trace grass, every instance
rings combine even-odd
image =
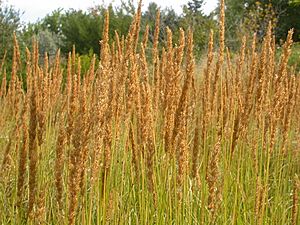
[[[19,61],[18,41],[14,41],[14,62],[10,80],[7,85],[4,62],[1,66],[2,87],[0,94],[0,158],[1,162],[0,185],[0,224],[7,224],[168,224],[290,224],[295,225],[299,223],[300,158],[299,151],[300,142],[298,118],[299,110],[300,78],[288,65],[292,45],[291,30],[279,57],[273,42],[271,27],[260,47],[255,36],[250,40],[244,39],[239,54],[233,58],[224,43],[224,1],[221,1],[220,34],[220,48],[216,50],[212,43],[215,34],[211,33],[206,62],[199,70],[193,54],[193,33],[181,30],[179,42],[175,45],[172,41],[172,30],[167,30],[167,43],[160,55],[158,48],[158,28],[154,32],[154,42],[151,57],[146,56],[148,38],[146,33],[141,42],[138,38],[141,10],[140,6],[124,43],[116,33],[116,41],[111,46],[108,38],[109,15],[106,16],[99,65],[93,59],[88,70],[84,75],[75,47],[68,57],[67,72],[62,70],[59,51],[54,62],[49,62],[47,53],[41,63],[38,54],[38,44],[34,41],[32,53],[27,50],[26,62]],[[26,80],[21,80],[19,74],[26,72]],[[252,41],[252,47],[246,48],[248,41]],[[155,26],[159,28],[159,15]]]

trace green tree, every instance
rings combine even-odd
[[[154,37],[155,24],[157,11],[161,10],[160,9],[156,3],[152,2],[150,2],[146,10],[145,11],[142,16],[142,25],[141,23],[142,29],[140,30],[144,31],[147,25],[149,26],[149,39],[150,43],[153,43]],[[161,40],[162,38],[162,34],[165,32],[162,30],[162,26],[160,26],[160,34],[159,39]]]
[[[204,2],[204,0],[191,0],[193,1],[189,1],[186,6],[187,10],[188,10],[193,14],[197,14],[199,13],[203,15],[203,13],[202,9]]]
[[[180,26],[180,18],[172,8],[168,8],[161,10],[161,33],[163,40],[166,40],[166,28],[168,27],[173,31],[175,42],[178,38],[178,29]]]
[[[298,0],[293,0],[295,1],[289,4],[288,3],[283,1],[281,6],[283,9],[280,14],[278,19],[277,38],[279,40],[285,40],[288,31],[292,28],[294,28],[294,39],[295,43],[300,41],[300,19],[299,21],[300,15],[300,1]]]
[[[58,9],[47,15],[42,19],[34,23],[30,23],[23,27],[20,38],[22,42],[22,47],[27,46],[31,47],[33,38],[38,41],[39,45],[40,56],[43,57],[46,51],[50,57],[55,55],[57,50],[62,47],[62,33],[61,29],[62,25],[61,22],[62,18],[62,9]]]
[[[60,43],[59,44],[64,54],[71,50],[73,45],[75,45],[76,49],[79,54],[89,54],[91,49],[94,53],[99,54],[100,49],[99,40],[101,40],[104,20],[106,9],[101,5],[90,8],[87,12],[80,10],[69,10],[63,13],[60,9],[43,19],[42,24],[43,29],[47,29],[56,34]],[[110,22],[109,33],[110,37],[113,37],[116,30],[121,35],[126,35],[132,20],[132,17],[123,6],[115,8],[113,8],[111,4],[108,8],[110,16]]]
[[[247,34],[251,35],[256,32],[258,36],[259,40],[262,40],[264,36],[265,36],[269,26],[270,22],[274,30],[276,30],[278,23],[278,17],[275,8],[271,2],[267,3],[259,2],[261,1],[256,1],[255,4],[251,5],[248,9],[245,16],[244,15],[244,20],[241,24],[240,30],[240,38],[242,37],[241,36]]]
[[[80,54],[87,54],[91,49],[95,52],[99,52],[99,40],[101,36],[101,18],[98,16],[90,14],[81,10],[78,11],[74,10],[70,10],[65,13],[62,17],[62,24],[61,28],[62,38],[62,43],[61,48],[64,53],[71,51],[73,45],[77,46],[76,47],[76,51]]]
[[[160,29],[159,42],[161,43],[166,40],[166,28],[168,27],[172,30],[174,42],[178,41],[179,35],[179,28],[181,27],[186,31],[191,28],[194,33],[194,42],[195,46],[194,51],[199,57],[206,46],[209,35],[209,30],[214,29],[216,24],[213,18],[213,14],[208,16],[203,13],[204,0],[192,0],[183,6],[183,14],[179,15],[171,8],[160,9],[157,4],[153,2],[149,3],[147,10],[143,13],[142,18],[142,34],[147,24],[149,27],[149,37],[150,45],[153,41],[155,26],[156,14],[159,9],[160,11]]]
[[[18,32],[21,26],[20,15],[21,15],[20,11],[15,10],[12,6],[8,6],[4,5],[0,0],[0,58],[1,60],[4,55],[5,51],[7,52],[7,59],[10,59],[12,55],[13,40],[13,36],[14,32]]]
[[[136,10],[136,9],[134,5],[134,1],[132,0],[121,0],[121,6],[120,8],[125,11],[125,14],[127,14],[131,16],[133,16],[135,14]]]
[[[53,59],[59,47],[58,44],[58,38],[56,34],[47,29],[37,32],[39,33],[36,36],[36,40],[38,41],[39,45],[39,52],[41,57],[43,56],[46,51],[50,57]]]
[[[300,7],[299,0],[290,0],[292,1],[284,0],[227,0],[225,14],[226,12],[226,35],[228,43],[231,47],[238,46],[239,39],[242,35],[251,33],[255,31],[261,36],[263,36],[265,32],[267,25],[270,20],[275,26],[275,33],[278,43],[281,39],[285,40],[286,36],[289,29],[294,28],[295,30],[294,41],[300,41],[300,22],[298,18],[300,17]],[[215,12],[218,12],[217,8]]]
[[[50,14],[46,15],[45,19],[44,17],[41,23],[41,27],[44,29],[48,29],[49,31],[58,35],[62,35],[62,25],[63,9],[61,8],[59,8],[55,10]]]
[[[300,41],[300,22],[298,18],[300,17],[300,7],[299,0],[294,0],[290,1],[286,0],[261,0],[255,2],[260,2],[260,4],[267,6],[267,5],[271,5],[274,11],[277,24],[275,31],[276,37],[278,42],[281,40],[285,40],[289,29],[295,28],[294,29],[294,38],[293,36],[294,41]]]
[[[180,25],[186,30],[190,28],[191,28],[194,34],[194,52],[195,52],[197,56],[201,56],[201,54],[205,48],[206,47],[209,36],[209,31],[210,29],[214,29],[216,28],[216,24],[213,18],[212,14],[207,16],[203,12],[204,1],[202,0],[192,0],[187,3],[187,4],[183,6],[183,18],[182,16]]]
[[[142,15],[141,34],[142,36],[147,24],[149,27],[149,40],[151,45],[153,43],[155,26],[156,17],[157,11],[160,11],[160,26],[159,39],[159,43],[164,43],[166,39],[166,28],[168,27],[173,31],[173,35],[174,41],[178,41],[178,31],[180,24],[180,19],[181,19],[172,8],[169,8],[161,9],[156,3],[152,2],[150,2],[147,9]],[[161,48],[162,46],[163,45],[158,46]]]

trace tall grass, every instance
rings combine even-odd
[[[225,30],[224,0],[221,0],[219,48],[214,47],[214,34],[212,30],[208,45],[207,62],[202,71],[197,70],[193,50],[193,33],[181,30],[179,43],[173,43],[171,30],[167,29],[167,39],[162,51],[158,51],[158,41],[160,21],[157,13],[153,47],[148,47],[148,30],[141,41],[139,38],[141,11],[141,1],[127,37],[119,37],[118,32],[112,42],[108,36],[109,16],[107,12],[101,45],[101,59],[98,66],[94,57],[87,72],[82,74],[80,59],[76,54],[75,46],[68,57],[67,71],[63,71],[59,50],[54,62],[50,62],[46,53],[42,64],[38,52],[38,44],[34,40],[32,53],[27,49],[26,63],[21,62],[18,41],[14,41],[13,67],[10,81],[6,80],[5,62],[1,62],[0,123],[1,168],[0,179],[0,224],[227,224],[299,224],[300,127],[298,119],[300,111],[300,79],[293,68],[287,67],[291,51],[293,30],[289,32],[279,60],[277,54],[271,25],[261,45],[257,43],[255,34],[251,41],[244,38],[238,55],[233,58],[225,44],[224,34]],[[26,81],[19,75],[26,69]],[[150,59],[146,54],[146,50],[151,53]]]

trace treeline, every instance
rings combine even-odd
[[[93,54],[99,55],[100,49],[99,40],[101,40],[104,21],[105,12],[107,8],[101,5],[93,6],[86,11],[70,9],[66,10],[60,8],[47,15],[35,23],[29,24],[22,24],[20,17],[20,12],[10,6],[4,6],[0,1],[0,61],[6,54],[6,62],[12,59],[13,34],[15,31],[20,43],[20,48],[24,48],[31,45],[33,37],[39,41],[41,55],[43,56],[44,52],[48,52],[49,56],[54,56],[57,49],[61,49],[61,51],[65,56],[72,48],[74,44],[76,47],[76,52],[89,61]],[[226,0],[226,31],[227,45],[234,50],[238,48],[240,42],[243,36],[247,36],[255,32],[257,33],[260,39],[264,36],[269,23],[272,22],[277,39],[277,43],[281,45],[281,40],[285,40],[288,30],[294,27],[294,42],[299,41],[300,37],[300,5],[298,0],[289,1],[285,0]],[[171,8],[161,8],[155,3],[151,3],[143,9],[141,29],[141,37],[144,32],[149,32],[150,49],[154,33],[156,12],[160,9],[160,21],[161,21],[159,42],[163,45],[166,34],[166,28],[168,27],[173,31],[174,43],[178,40],[179,36],[178,31],[180,27],[186,30],[192,28],[194,35],[194,40],[195,46],[194,51],[195,55],[199,57],[204,53],[209,36],[209,30],[212,29],[217,32],[218,8],[208,15],[202,11],[205,5],[204,0],[191,0],[185,5],[183,5],[183,13],[179,15]],[[113,38],[116,31],[120,37],[126,34],[132,21],[136,9],[133,0],[122,1],[120,6],[109,5],[110,21],[109,35]]]

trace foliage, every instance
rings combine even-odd
[[[43,29],[47,29],[53,33],[57,34],[58,35],[62,35],[62,31],[63,13],[63,9],[59,8],[58,9],[53,11],[52,13],[45,16],[40,23],[41,28]]]
[[[271,23],[272,29],[276,29],[277,24],[278,20],[274,9],[272,3],[270,3],[264,4],[258,1],[257,1],[251,6],[250,6],[247,12],[241,27],[243,30],[242,34],[251,33],[249,34],[256,33],[261,41],[264,36],[265,36],[268,29],[269,24]]]
[[[43,53],[47,52],[48,53],[50,57],[54,57],[58,49],[58,41],[57,43],[58,37],[57,39],[56,34],[52,33],[47,29],[46,29],[39,32],[38,33],[36,37],[36,39],[39,43],[39,51],[40,55]]]
[[[29,32],[29,38],[31,33],[35,33],[36,35],[42,30],[47,30],[51,32],[57,44],[61,49],[63,53],[67,54],[75,44],[78,54],[88,54],[92,48],[93,53],[99,54],[100,50],[99,45],[99,40],[101,40],[102,36],[101,30],[103,29],[103,20],[106,9],[101,6],[94,6],[87,12],[72,9],[65,11],[61,9],[56,10],[37,23],[28,28],[25,32]],[[108,9],[110,13],[111,21],[110,34],[112,37],[116,29],[121,36],[128,31],[132,18],[130,15],[126,14],[124,8],[114,8],[110,5]]]
[[[91,48],[95,52],[100,52],[99,45],[99,37],[101,37],[101,31],[100,33],[101,25],[101,18],[91,14],[81,11],[70,10],[65,13],[62,17],[62,39],[63,43],[61,47],[63,52],[66,53],[71,50],[73,45],[75,45],[79,54],[84,54],[88,53]]]
[[[292,47],[291,55],[288,62],[290,66],[295,68],[297,72],[300,72],[300,43],[298,42],[299,43],[294,43]],[[280,49],[280,53],[282,51],[281,47]]]
[[[91,63],[94,57],[95,57],[95,65],[98,65],[99,61],[99,60],[94,53],[92,49],[91,48],[88,54],[79,55],[78,53],[77,58],[81,57],[80,58],[81,64],[82,74],[86,74],[88,71],[91,65]]]
[[[278,25],[277,33],[278,37],[277,38],[278,41],[282,40],[286,40],[285,39],[287,35],[287,31],[293,28],[294,30],[294,34],[293,38],[296,42],[300,41],[300,22],[298,18],[300,18],[300,4],[289,4],[285,2],[283,3],[282,3],[281,7],[285,9],[279,17],[278,21],[279,27]]]
[[[178,40],[178,28],[180,25],[180,18],[172,8],[170,8],[160,9],[156,3],[152,2],[148,5],[148,6],[147,10],[142,14],[142,19],[141,36],[142,36],[145,30],[147,25],[149,26],[149,37],[150,43],[153,43],[155,26],[156,14],[159,9],[160,11],[160,18],[159,37],[159,42],[164,42],[166,39],[166,31],[167,27],[171,29],[174,33],[174,41]]]
[[[260,37],[263,37],[266,32],[269,21],[273,24],[273,28],[275,28],[276,39],[278,43],[282,40],[285,40],[287,33],[291,28],[295,28],[293,40],[295,41],[299,41],[300,23],[298,19],[300,15],[300,4],[289,4],[289,1],[285,0],[242,0],[244,1],[236,0],[226,0],[226,20],[227,32],[226,30],[227,41],[229,41],[229,45],[235,48],[240,41],[242,36],[250,34],[254,31],[257,32]]]
[[[20,11],[17,11],[14,7],[10,6],[3,5],[0,0],[0,35],[1,33],[0,40],[0,61],[4,55],[5,52],[7,52],[7,58],[10,59],[12,55],[12,52],[13,34],[18,32],[18,31],[21,26],[20,15],[21,15]]]
[[[103,20],[106,10],[103,5],[96,5],[85,11],[71,9],[66,11],[60,8],[47,15],[39,21],[33,24],[27,24],[19,35],[21,39],[21,48],[30,45],[33,36],[37,37],[41,36],[42,41],[48,39],[51,43],[48,49],[54,53],[56,48],[60,48],[65,57],[75,44],[78,54],[89,54],[90,50],[97,55],[99,55],[100,49],[98,41],[102,39]],[[300,23],[298,19],[300,16],[300,6],[297,1],[275,0],[226,0],[226,42],[231,49],[237,50],[244,35],[248,36],[256,31],[260,41],[265,34],[270,20],[275,31],[277,43],[285,39],[289,29],[294,28],[294,41],[300,40]],[[215,13],[208,15],[203,14],[204,0],[190,0],[183,7],[183,14],[179,15],[171,8],[160,9],[156,3],[150,2],[147,8],[142,14],[141,32],[140,37],[142,37],[147,25],[149,26],[149,47],[153,43],[156,12],[161,10],[159,41],[160,41],[159,50],[167,43],[161,41],[166,40],[166,28],[169,27],[173,32],[173,38],[175,43],[179,38],[179,27],[183,27],[187,31],[190,27],[194,33],[195,53],[199,58],[205,48],[209,34],[208,30],[212,29],[216,31],[216,20]],[[135,9],[134,0],[122,0],[120,6],[116,7],[109,5],[108,9],[110,13],[110,21],[109,36],[113,38],[116,30],[120,37],[126,34],[133,19]],[[19,17],[19,13],[12,8],[6,8],[6,16],[11,16],[15,15],[15,19],[11,25],[7,26],[5,34],[10,34],[20,26]],[[2,43],[11,43],[11,36],[2,35]],[[7,44],[7,50],[11,53],[11,44]],[[0,56],[3,55],[3,48],[0,48]]]
[[[216,23],[213,19],[213,15],[206,16],[203,12],[204,1],[202,0],[192,0],[187,3],[187,4],[183,6],[183,18],[182,16],[180,25],[187,31],[190,27],[194,34],[194,38],[195,46],[194,51],[196,55],[197,56],[201,56],[203,52],[203,51],[206,47],[209,37],[209,30],[217,30],[216,27]]]
[[[33,24],[28,24],[23,30],[23,40],[28,45],[32,40],[32,36],[39,36],[39,33],[47,34],[52,37],[52,42],[56,44],[62,51],[66,55],[71,49],[74,44],[79,54],[89,54],[90,50],[98,55],[100,51],[98,40],[102,39],[103,20],[106,9],[101,5],[92,6],[87,12],[72,9],[65,11],[62,9],[58,9],[47,15],[41,20]],[[179,37],[179,26],[187,30],[190,28],[195,32],[195,53],[199,57],[206,46],[208,38],[208,34],[207,30],[215,29],[215,22],[212,15],[206,16],[203,12],[203,1],[193,0],[182,7],[184,11],[183,15],[179,15],[171,8],[160,9],[156,3],[150,2],[147,8],[142,14],[141,36],[143,36],[147,24],[149,27],[149,35],[150,45],[152,44],[154,32],[156,13],[160,10],[160,28],[159,41],[166,40],[166,27],[170,28],[173,32],[174,41],[177,41]],[[132,0],[122,1],[122,6],[114,7],[110,4],[108,8],[110,15],[110,21],[109,36],[113,37],[116,30],[120,37],[126,34],[133,19],[133,13],[135,8]]]
[[[206,44],[208,40],[209,32],[206,30],[216,29],[216,23],[213,18],[213,14],[208,16],[203,13],[203,1],[193,0],[183,6],[183,14],[179,15],[171,8],[160,9],[156,3],[152,2],[150,3],[145,11],[142,16],[142,34],[148,24],[150,30],[149,35],[150,45],[153,41],[154,36],[155,20],[157,11],[160,10],[160,28],[159,41],[162,42],[166,39],[166,29],[168,26],[173,33],[173,41],[175,42],[179,40],[179,29],[180,27],[187,31],[187,30],[191,29],[194,33],[194,44],[195,42],[194,51],[196,56],[200,57],[206,47]]]

